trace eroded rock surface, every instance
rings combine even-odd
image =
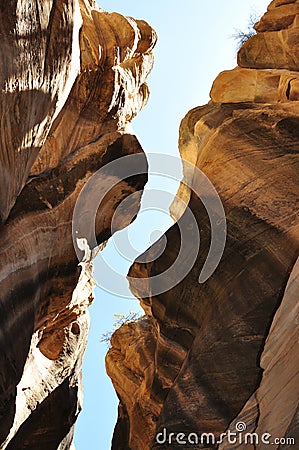
[[[210,223],[207,212],[195,194],[182,185],[177,197],[190,197],[189,205],[200,227],[201,245],[196,263],[185,279],[169,291],[156,296],[151,295],[151,277],[164,272],[178,256],[180,245],[180,232],[177,224],[167,232],[168,245],[163,255],[153,263],[133,265],[129,276],[148,278],[147,287],[141,292],[131,281],[131,288],[140,299],[147,316],[148,327],[140,339],[141,321],[115,332],[112,342],[113,346],[107,357],[107,368],[120,398],[120,414],[113,440],[115,450],[218,448],[218,443],[206,439],[196,445],[175,443],[178,433],[196,433],[199,438],[202,433],[214,433],[216,441],[229,427],[233,430],[237,422],[243,420],[248,428],[259,433],[271,433],[275,438],[296,437],[298,432],[298,334],[298,320],[295,316],[298,307],[297,268],[296,262],[299,247],[298,190],[299,105],[297,91],[298,77],[299,1],[273,1],[257,26],[257,35],[250,39],[239,52],[237,68],[219,75],[213,84],[210,104],[191,110],[181,123],[179,144],[182,157],[193,163],[207,175],[217,190],[224,206],[227,222],[227,242],[221,262],[212,276],[203,284],[198,284],[198,277],[208,254],[210,243]],[[166,428],[168,433],[166,443],[155,443],[155,436]],[[243,442],[238,448],[252,448]],[[265,449],[261,442],[253,448]],[[190,241],[196,236],[190,228]],[[290,448],[275,444],[273,448]],[[233,448],[223,443],[221,448]],[[154,358],[147,364],[150,354]],[[122,387],[119,380],[126,380]],[[167,443],[171,432],[171,444]]]
[[[299,260],[297,260],[289,279],[282,302],[275,315],[261,358],[261,366],[263,370],[262,380],[258,388],[232,423],[229,428],[235,432],[237,422],[245,422],[247,426],[247,432],[256,433],[261,437],[265,432],[269,435],[266,440],[275,448],[280,448],[279,444],[275,446],[275,439],[285,439],[285,444],[281,448],[292,448],[299,438],[298,427],[298,401],[299,395],[298,372],[299,361],[298,346],[299,339],[298,332],[299,306]],[[222,449],[243,448],[239,443],[235,445],[226,442],[218,447]],[[246,448],[254,450],[256,446],[250,441]],[[263,441],[258,448],[266,448],[270,445]],[[289,438],[294,439],[293,445],[291,441],[287,442]]]
[[[238,57],[238,64],[242,67],[265,69],[270,68],[294,70],[298,72],[299,64],[299,50],[298,31],[299,21],[298,23],[299,5],[297,0],[277,0],[271,2],[268,8],[268,11],[256,25],[257,34],[247,41],[239,52]]]
[[[74,424],[81,407],[81,365],[86,343],[89,322],[87,308],[93,298],[92,262],[86,257],[79,268],[72,240],[72,216],[77,197],[89,178],[101,167],[121,156],[143,152],[135,136],[127,132],[127,126],[147,101],[148,89],[145,81],[153,63],[152,50],[156,38],[154,32],[147,23],[104,12],[91,0],[67,0],[30,2],[23,0],[3,3],[0,9],[1,34],[0,67],[1,94],[0,203],[0,246],[1,250],[0,283],[0,448],[13,450],[64,449],[70,448]],[[104,200],[96,219],[96,232],[99,244],[109,238],[111,219],[118,203],[131,193],[142,188],[146,180],[145,176],[120,181]],[[129,219],[139,210],[139,196],[130,204]],[[126,226],[129,220],[125,214],[119,219],[118,228]]]

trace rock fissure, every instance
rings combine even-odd
[[[222,200],[227,220],[227,243],[218,268],[205,283],[198,284],[199,274],[206,261],[212,235],[209,216],[204,205],[189,185],[196,176],[185,164],[184,177],[170,210],[177,223],[168,230],[166,250],[155,260],[134,263],[129,272],[131,288],[146,312],[145,317],[124,325],[113,334],[106,360],[107,369],[120,400],[118,418],[112,442],[112,450],[142,450],[164,448],[156,442],[156,435],[166,429],[172,433],[211,433],[218,438],[222,433],[235,432],[239,423],[245,423],[246,431],[298,439],[298,266],[299,232],[298,219],[299,73],[298,44],[299,0],[273,0],[255,28],[257,33],[243,45],[238,54],[238,68],[220,73],[213,84],[208,105],[194,108],[181,122],[179,143],[181,156],[208,176]],[[0,238],[1,254],[0,277],[0,450],[71,449],[75,423],[82,406],[81,368],[89,327],[88,307],[93,300],[93,258],[96,249],[89,249],[90,236],[86,236],[79,268],[72,240],[73,213],[80,191],[97,171],[124,156],[142,154],[142,148],[127,126],[148,100],[147,76],[151,72],[156,34],[146,22],[103,11],[91,0],[36,1],[33,5],[21,0],[0,6],[1,41],[0,52],[1,115],[0,170]],[[95,234],[101,249],[111,235],[111,224],[115,212],[126,198],[144,188],[147,172],[122,179],[108,169],[101,172],[100,190],[116,176],[117,182],[104,198],[95,220]],[[169,290],[154,295],[154,276],[164,271],[179,255],[182,224],[187,224],[190,243],[198,236],[188,220],[189,210],[200,226],[201,246],[194,264],[183,279]],[[136,216],[140,207],[140,191],[117,220],[117,229],[125,228]],[[244,443],[231,443],[226,440],[218,444],[205,442],[198,448],[243,449]],[[263,450],[262,443],[250,442],[245,448]],[[189,205],[182,206],[178,199],[184,199]],[[84,210],[79,217],[84,222]]]
[[[114,340],[118,341],[117,352],[125,352],[128,339],[133,341],[140,332],[138,322],[127,331],[124,326],[114,334],[106,360],[107,370],[118,393],[123,371],[133,368],[131,361],[146,351],[153,355],[151,372],[144,391],[142,381],[122,389],[119,411],[126,410],[126,416],[119,415],[111,448],[135,450],[169,448],[156,442],[155,437],[165,429],[170,433],[212,433],[218,438],[222,433],[235,432],[238,423],[245,423],[248,432],[269,433],[274,437],[283,436],[298,438],[298,428],[295,424],[298,404],[298,358],[296,354],[298,331],[294,315],[298,308],[298,296],[289,286],[297,280],[298,234],[298,113],[297,90],[298,68],[298,1],[280,2],[276,0],[270,3],[268,10],[256,26],[257,34],[248,40],[238,52],[238,68],[220,73],[212,86],[210,104],[191,110],[181,123],[179,144],[181,156],[199,167],[213,182],[223,202],[228,226],[227,244],[219,266],[210,279],[201,286],[197,281],[197,273],[203,262],[205,252],[199,253],[195,266],[179,284],[163,294],[145,296],[131,280],[131,289],[140,300],[153,325],[151,335],[147,342],[130,347],[129,355],[117,367]],[[168,245],[160,258],[148,264],[134,263],[128,275],[148,279],[148,291],[151,292],[151,277],[163,271],[168,261],[173,261],[177,257],[180,238],[178,226],[174,225],[166,234]],[[189,206],[201,227],[202,247],[206,250],[209,245],[209,223],[198,198],[191,192]],[[218,445],[203,444],[197,448],[245,449],[244,442],[232,444],[226,441]],[[189,329],[192,339],[187,339],[175,330]],[[251,441],[246,448],[262,449],[264,444]],[[184,196],[186,187],[182,184],[176,196]],[[179,355],[176,349],[183,344],[185,351]],[[285,5],[291,3],[294,10],[286,12]],[[172,444],[172,448],[190,448],[186,446]],[[151,419],[146,418],[148,409],[152,412]],[[289,317],[285,310],[294,312]],[[295,345],[287,345],[290,339]]]

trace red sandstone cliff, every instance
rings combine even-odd
[[[183,281],[169,291],[159,295],[151,295],[151,277],[164,271],[178,255],[180,244],[180,232],[177,224],[167,232],[168,245],[162,256],[153,263],[133,265],[129,276],[149,278],[148,290],[139,291],[131,280],[131,288],[139,297],[147,316],[134,323],[125,324],[112,336],[112,347],[106,358],[107,369],[120,399],[119,416],[114,435],[112,449],[119,450],[217,448],[219,444],[179,445],[174,439],[171,445],[155,443],[155,436],[165,428],[171,433],[213,433],[218,438],[222,432],[235,431],[236,422],[245,422],[248,431],[271,434],[273,438],[295,438],[299,446],[298,423],[298,357],[298,255],[299,233],[298,206],[299,90],[299,0],[275,0],[269,6],[267,12],[256,26],[257,34],[246,42],[238,53],[238,68],[220,74],[213,84],[210,104],[191,110],[181,123],[179,144],[182,157],[195,164],[208,176],[216,188],[224,205],[227,222],[227,243],[219,267],[204,284],[198,284],[198,276],[206,258],[210,243],[210,222],[204,207],[195,194],[182,185],[178,196],[190,196],[189,206],[197,220],[201,233],[201,249],[194,267]],[[243,443],[238,446],[224,441],[218,448],[262,449],[269,447],[265,444],[249,445]],[[297,448],[293,446],[274,444],[270,448],[278,449]]]
[[[92,262],[88,260],[79,267],[72,240],[72,214],[78,195],[89,178],[102,166],[121,156],[142,151],[136,137],[126,132],[127,125],[148,100],[148,90],[145,80],[152,67],[152,49],[155,43],[155,34],[146,22],[129,19],[115,13],[109,14],[101,10],[93,0],[29,1],[2,2],[0,9],[0,82],[1,86],[0,201],[0,323],[0,448],[13,450],[68,449],[72,440],[73,426],[81,407],[81,367],[88,331],[88,306],[93,298]],[[99,244],[109,237],[111,217],[118,202],[144,185],[146,177],[139,176],[126,182],[122,180],[107,198],[97,218],[96,230]],[[139,207],[137,199],[131,207],[136,213]],[[126,216],[118,226],[127,226]]]
[[[258,33],[245,44],[239,53],[237,68],[219,75],[212,86],[210,104],[190,111],[182,122],[180,133],[180,154],[208,175],[218,191],[225,208],[228,228],[227,244],[219,267],[206,283],[198,285],[198,277],[209,248],[210,224],[205,209],[197,196],[182,184],[178,197],[190,198],[189,205],[201,228],[201,249],[194,267],[182,282],[164,294],[146,297],[131,283],[147,314],[144,318],[121,327],[112,339],[112,348],[107,355],[107,368],[120,399],[119,414],[112,445],[114,450],[164,448],[154,442],[155,435],[166,427],[170,433],[212,432],[217,436],[229,429],[235,431],[236,422],[245,422],[248,430],[280,437],[294,437],[298,441],[298,225],[298,163],[299,125],[298,30],[299,2],[295,0],[274,0],[256,28]],[[0,449],[70,449],[74,424],[81,407],[81,366],[88,330],[88,308],[93,291],[92,264],[89,259],[79,268],[72,241],[72,214],[80,190],[98,169],[121,156],[142,151],[136,137],[126,132],[127,125],[143,106],[149,96],[145,80],[151,68],[155,33],[145,22],[106,13],[89,0],[29,1],[8,2],[0,7],[1,34],[0,57],[1,107],[0,190],[0,288]],[[106,200],[95,224],[99,244],[109,237],[111,219],[116,206],[123,198],[143,186],[145,178],[141,176],[127,182],[122,180]],[[163,271],[176,257],[181,243],[177,224],[167,234],[169,245],[157,262],[133,265],[131,275],[147,278]],[[218,448],[234,448],[231,443],[223,442]],[[189,448],[173,443],[170,448]],[[128,224],[125,215],[119,227]],[[137,201],[131,207],[136,212],[139,206]],[[174,203],[172,215],[179,215]],[[272,448],[292,448],[287,445]]]

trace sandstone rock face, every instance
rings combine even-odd
[[[1,222],[6,219],[27,179],[40,148],[43,144],[55,117],[59,112],[67,97],[79,71],[79,29],[81,20],[77,1],[72,0],[67,2],[59,1],[56,8],[53,1],[45,3],[40,1],[33,5],[23,2],[12,2],[5,7],[1,7],[1,72],[0,76],[1,90],[1,133],[2,137],[1,168],[1,179],[2,183],[0,216]],[[58,36],[62,43],[58,45]]]
[[[120,413],[114,436],[113,449],[124,450],[214,448],[236,448],[220,438],[221,434],[234,431],[237,423],[243,421],[248,430],[259,434],[270,433],[273,438],[295,438],[298,434],[298,315],[297,261],[299,244],[298,191],[299,104],[297,94],[298,67],[296,46],[299,38],[297,1],[273,1],[257,26],[257,35],[248,41],[239,52],[239,68],[221,74],[214,83],[209,104],[190,111],[181,123],[179,144],[182,157],[194,164],[206,174],[215,186],[224,205],[227,223],[227,240],[225,250],[218,268],[204,284],[198,284],[198,277],[208,254],[211,236],[210,220],[199,198],[182,184],[177,197],[190,197],[190,207],[200,227],[201,244],[196,263],[185,279],[169,291],[155,296],[151,295],[151,277],[164,272],[178,256],[180,245],[179,223],[167,232],[168,245],[164,253],[154,262],[133,265],[129,276],[148,278],[148,292],[138,292],[138,283],[131,282],[131,289],[140,299],[148,318],[143,320],[150,324],[137,343],[143,321],[115,332],[107,359],[107,368],[120,398]],[[196,433],[200,442],[196,445],[190,443],[181,446],[175,440],[179,433]],[[163,433],[166,428],[168,435],[165,444],[156,442],[156,433]],[[247,445],[243,442],[238,448],[264,449],[266,444]],[[200,441],[201,433],[214,433],[215,441],[207,436]],[[275,443],[272,448],[292,448]],[[190,241],[196,236],[190,227]],[[148,355],[154,355],[148,365]],[[128,380],[121,386],[120,379]]]
[[[246,404],[241,412],[230,426],[234,431],[237,422],[244,421],[248,424],[247,432],[255,432],[261,437],[265,429],[271,436],[270,441],[272,445],[274,438],[283,438],[291,436],[298,442],[298,399],[299,395],[298,374],[299,361],[298,348],[299,337],[298,332],[299,304],[298,299],[299,285],[299,260],[297,260],[290,276],[282,302],[275,315],[261,358],[261,366],[263,370],[263,376],[259,387]],[[240,444],[233,445],[226,442],[218,447],[222,449],[243,448]],[[281,448],[292,448],[291,441],[287,444]],[[254,449],[254,445],[249,442],[247,448]],[[257,448],[263,448],[268,445],[261,445]],[[271,446],[279,449],[279,445]]]
[[[297,71],[299,67],[299,42],[298,37],[299,15],[299,5],[298,0],[273,0],[268,8],[268,11],[258,23],[255,27],[258,33],[246,42],[239,52],[238,57],[238,64],[242,67],[264,69],[271,68],[292,70]]]
[[[238,67],[233,70],[221,72],[216,79],[211,90],[211,99],[216,103],[243,103],[247,102],[262,103],[280,103],[299,100],[299,85],[298,72],[288,71],[284,69],[280,70],[266,69],[246,69]]]
[[[78,195],[89,178],[102,166],[121,156],[142,151],[135,136],[127,132],[127,126],[147,101],[148,89],[145,81],[153,62],[152,51],[156,38],[154,32],[147,23],[104,12],[91,0],[69,0],[29,2],[22,0],[3,3],[0,9],[1,32],[0,67],[1,94],[0,201],[0,242],[1,252],[0,277],[0,449],[7,449],[68,449],[71,445],[74,424],[81,407],[81,365],[86,343],[89,322],[87,308],[93,298],[92,262],[87,253],[79,268],[72,240],[72,216]],[[100,244],[109,237],[111,219],[118,202],[131,193],[142,188],[146,177],[139,176],[129,180],[122,180],[106,198],[96,218],[96,233]],[[136,198],[128,217],[138,210],[140,198]],[[126,226],[129,220],[124,214],[118,226]],[[105,186],[105,176],[100,182]]]
[[[155,401],[151,399],[149,387],[151,382],[154,368],[155,343],[155,331],[150,318],[143,318],[137,321],[137,326],[133,323],[129,323],[121,327],[120,332],[114,335],[111,342],[113,347],[109,353],[107,360],[107,364],[111,369],[110,376],[112,377],[118,393],[124,400],[126,407],[120,406],[120,415],[121,419],[117,426],[118,430],[114,437],[113,444],[114,448],[123,448],[129,437],[131,431],[127,428],[128,422],[128,417],[132,419],[130,426],[139,430],[135,443],[138,447],[142,448],[144,441],[149,441],[151,437],[150,431],[155,422],[155,417],[158,412]],[[123,353],[122,343],[126,341],[127,350]],[[133,391],[134,393],[138,385],[138,395],[131,396]],[[151,428],[147,427],[147,421],[151,421]],[[140,430],[140,424],[144,426]],[[110,367],[110,361],[113,362]]]

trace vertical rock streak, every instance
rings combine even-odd
[[[1,35],[0,56],[1,109],[0,120],[1,133],[0,164],[0,246],[1,250],[0,283],[0,449],[70,449],[73,433],[73,426],[81,407],[81,367],[89,325],[88,306],[93,299],[92,261],[86,259],[79,268],[72,241],[72,215],[78,195],[89,178],[100,168],[109,162],[124,155],[143,152],[135,136],[126,132],[126,127],[147,101],[148,89],[145,81],[153,62],[152,50],[156,39],[154,30],[145,22],[126,18],[116,13],[107,14],[91,0],[53,0],[31,2],[19,0],[4,3],[0,8]],[[109,237],[111,220],[118,203],[131,193],[142,189],[146,176],[120,181],[102,205],[96,220],[96,232],[99,244]],[[128,211],[128,220],[123,216],[119,226],[123,227],[138,210],[140,195],[130,207],[135,211]]]

